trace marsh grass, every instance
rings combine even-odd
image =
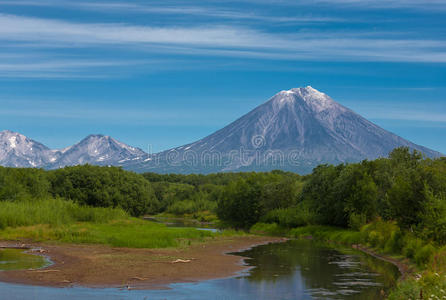
[[[310,236],[318,240],[328,241],[332,241],[337,243],[348,244],[358,244],[362,241],[360,232],[352,230],[339,228],[335,227],[316,225],[312,225],[310,226],[300,227],[289,230],[289,236],[297,238]]]
[[[65,243],[88,244],[102,244],[117,247],[146,248],[159,248],[187,246],[196,241],[202,241],[215,235],[211,232],[197,230],[193,228],[171,228],[164,225],[130,217],[122,209],[106,208],[96,208],[83,206],[61,199],[44,199],[46,200],[15,202],[0,202],[0,239],[9,240],[54,241]]]
[[[57,199],[47,198],[49,199],[17,201],[13,202],[5,201],[0,201],[0,228],[26,226],[40,224],[48,224],[53,226],[71,224],[77,222],[85,222],[102,223],[114,220],[122,220],[130,218],[125,211],[118,208],[96,208],[79,205],[73,202],[61,199]]]
[[[361,233],[357,231],[346,229],[329,226],[315,225],[310,225],[301,227],[291,228],[282,227],[275,223],[258,223],[251,227],[250,232],[256,234],[260,234],[286,236],[292,238],[305,238],[310,237],[316,240],[336,242],[349,245],[352,244],[359,244],[362,240]]]

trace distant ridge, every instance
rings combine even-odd
[[[131,160],[141,160],[149,155],[140,149],[129,146],[116,140],[109,136],[101,135],[90,135],[78,143],[62,150],[52,150],[45,146],[20,134],[6,130],[0,133],[0,165],[14,167],[37,167],[53,169],[62,167],[86,164],[101,165],[114,165],[119,166]]]
[[[147,153],[138,148],[132,147],[116,140],[109,136],[101,135],[95,134],[97,135],[89,135],[78,143],[61,151],[60,157],[55,161],[46,167],[53,168],[58,168],[66,166],[70,166],[84,164],[88,163],[98,165],[121,165],[128,161],[141,159],[147,156]]]
[[[52,150],[42,144],[17,133],[7,130],[0,132],[0,165],[15,167],[29,167],[58,168],[66,166],[85,164],[121,166],[126,169],[139,172],[180,173],[204,173],[234,171],[266,171],[277,169],[292,171],[303,174],[308,173],[319,164],[336,164],[385,157],[395,148],[403,146],[420,151],[429,158],[440,157],[441,153],[413,143],[385,130],[338,103],[325,94],[308,86],[279,92],[266,102],[227,126],[198,141],[155,154],[150,155],[138,148],[132,147],[105,135],[90,135],[75,145],[61,150]]]

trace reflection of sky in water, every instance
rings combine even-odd
[[[87,300],[108,299],[112,300],[119,299],[136,299],[159,300],[163,299],[190,300],[207,300],[211,299],[222,300],[235,300],[256,299],[260,300],[279,299],[314,299],[308,294],[302,291],[305,289],[300,280],[295,281],[290,279],[274,283],[270,282],[251,283],[244,279],[229,278],[231,279],[211,280],[198,283],[173,284],[171,290],[158,290],[152,291],[136,290],[102,289],[76,288],[51,288],[8,284],[0,283],[0,294],[11,300],[36,299],[59,300],[61,299],[66,300],[78,299]]]
[[[260,246],[244,252],[243,256],[250,256],[246,263],[255,267],[237,277],[192,283],[171,284],[171,290],[136,290],[73,288],[52,288],[16,285],[0,283],[0,294],[8,299],[46,299],[50,300],[95,299],[180,299],[206,300],[213,299],[229,300],[254,299],[258,300],[275,299],[356,299],[360,300],[379,299],[381,290],[388,280],[384,276],[375,273],[366,265],[375,264],[390,273],[395,271],[394,266],[369,257],[365,261],[363,256],[356,253],[343,254],[332,249],[318,246],[308,241],[291,241],[281,244]]]

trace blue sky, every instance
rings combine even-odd
[[[180,1],[14,0],[0,1],[0,128],[18,131],[53,148],[62,148],[74,143],[91,133],[103,133],[135,146],[155,152],[197,140],[226,125],[268,99],[281,90],[310,85],[379,125],[416,143],[446,153],[446,23],[446,2],[441,0],[308,0]]]

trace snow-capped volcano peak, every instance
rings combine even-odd
[[[49,162],[54,157],[54,153],[47,147],[19,133],[8,130],[0,131],[0,165],[19,167],[33,167],[40,166]]]
[[[312,86],[306,86],[308,87],[302,88],[293,89],[314,111],[319,112],[324,111],[322,110],[330,109],[336,106],[340,106],[331,98],[325,94],[311,87]]]
[[[309,86],[280,91],[267,101],[225,127],[199,141],[156,154],[156,159],[132,166],[135,170],[169,173],[213,172],[226,171],[260,171],[278,169],[291,170],[300,173],[308,173],[317,165],[325,163],[335,164],[387,156],[395,147],[404,146],[419,150],[431,157],[437,157],[442,154],[420,146],[416,145],[377,126],[335,101],[327,95]],[[190,158],[190,154],[194,154],[195,164]],[[176,159],[172,161],[171,153],[175,154]]]
[[[145,158],[147,154],[139,148],[135,148],[118,141],[108,135],[98,134],[91,134],[76,144],[68,148],[64,149],[61,156],[57,161],[53,163],[52,167],[60,167],[68,165],[76,165],[90,163],[88,164],[111,165],[118,165],[122,162],[132,160],[137,160]]]
[[[305,104],[309,108],[314,112],[319,113],[325,110],[336,108],[339,110],[344,111],[344,107],[337,103],[331,98],[325,94],[317,90],[310,86],[306,86],[308,87],[293,88],[289,90],[284,90],[275,95],[272,99],[274,102],[278,103],[280,108],[283,108],[285,103],[293,104],[297,103],[299,105]]]

